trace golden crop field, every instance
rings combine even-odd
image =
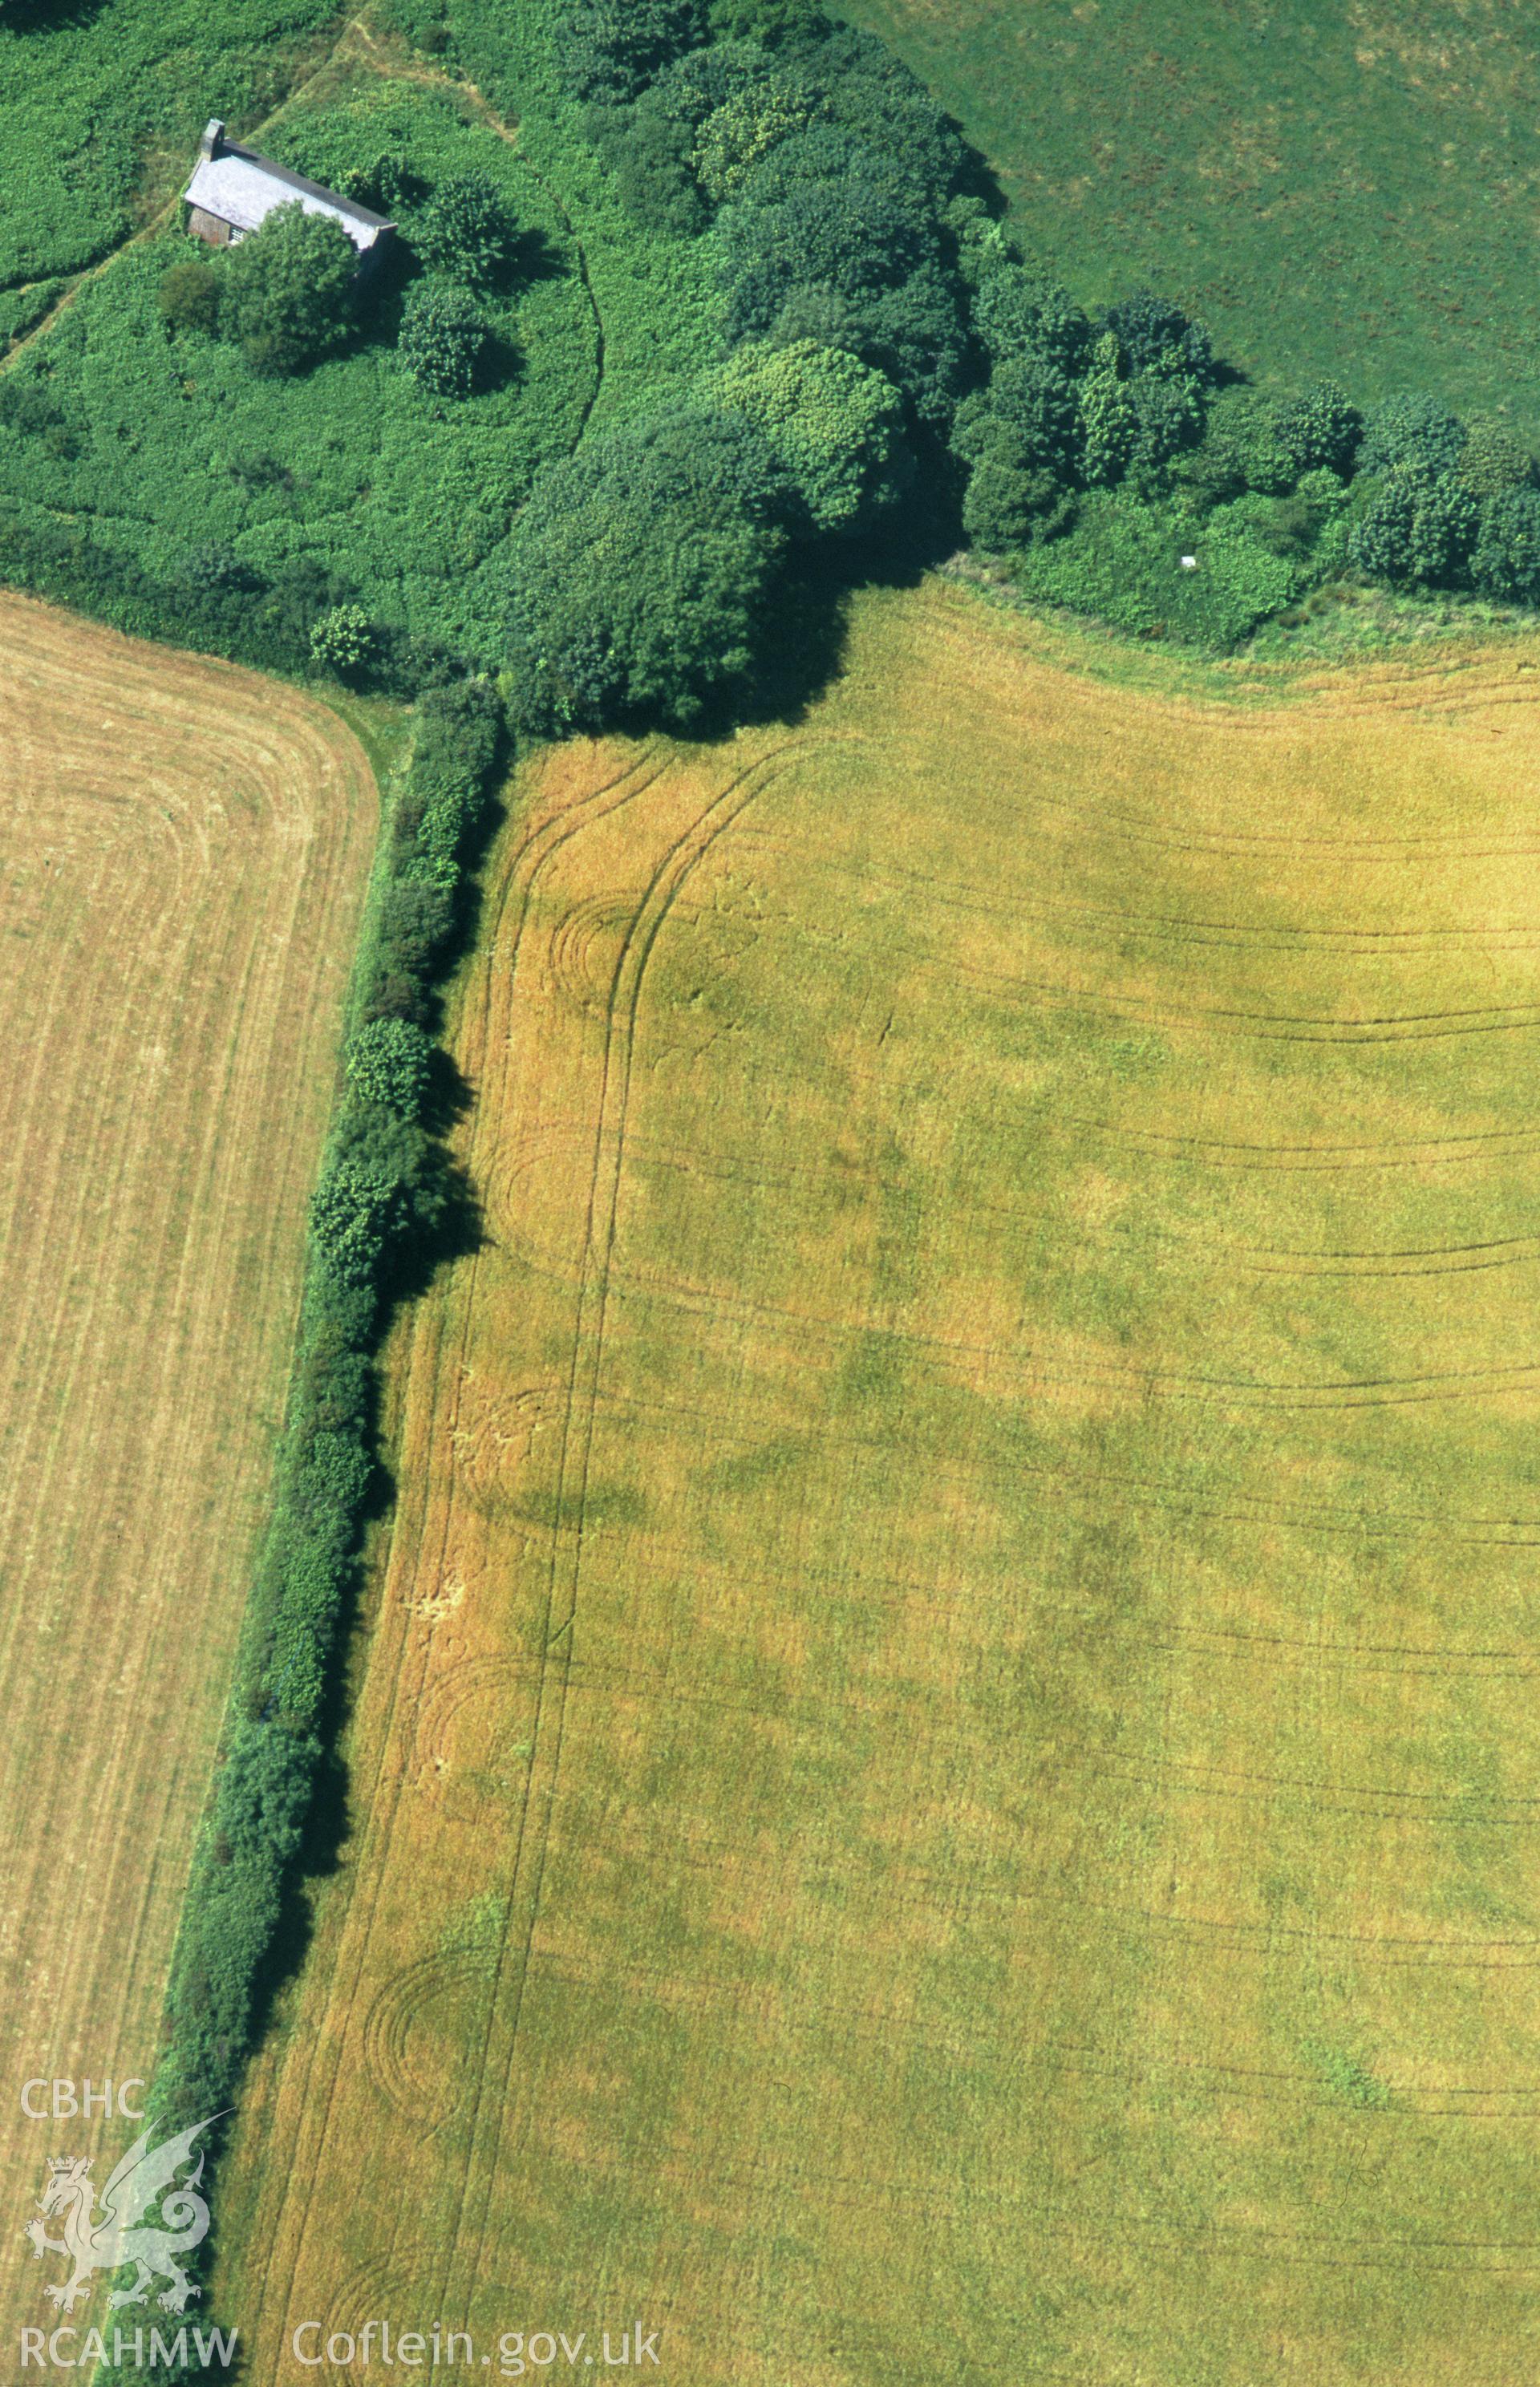
[[[1532,2146],[1540,2059],[1535,1548],[1540,1546],[1540,644],[1267,686],[1130,659],[1121,678],[1075,670],[1044,630],[938,585],[860,600],[844,677],[802,722],[712,746],[574,744],[525,769],[456,1015],[485,1243],[420,1305],[393,1352],[398,1515],[370,1599],[348,1749],[353,1827],[224,2172],[220,2310],[251,2339],[253,2381],[295,2377],[289,2332],[467,2328],[496,2367],[499,2333],[658,2330],[662,2376],[688,2387],[871,2387],[899,2380],[1116,2387],[1520,2387],[1536,2365]]]
[[[361,750],[335,715],[292,691],[227,666],[144,645],[26,600],[0,595],[0,836],[7,964],[0,981],[0,1285],[6,1326],[0,1358],[0,1811],[7,1853],[0,2010],[0,2229],[24,2322],[47,2320],[42,2290],[59,2266],[32,2264],[19,2240],[49,2154],[125,2145],[123,2121],[25,2120],[19,2108],[24,2080],[147,2077],[156,2058],[166,1971],[196,1822],[206,1796],[284,1392],[302,1260],[304,1208],[327,1115],[342,1000],[377,822],[377,792]]]

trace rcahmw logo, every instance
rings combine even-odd
[[[35,2218],[24,2229],[34,2257],[62,2256],[71,2267],[64,2280],[45,2283],[43,2294],[67,2315],[90,2292],[95,2275],[133,2274],[107,2296],[108,2310],[146,2304],[155,2282],[165,2283],[157,2300],[161,2311],[180,2315],[201,2291],[189,2278],[180,2259],[202,2242],[210,2226],[209,2206],[199,2192],[206,2155],[196,2143],[217,2115],[154,2143],[154,2126],[145,2128],[119,2160],[99,2192],[91,2174],[91,2156],[51,2156]],[[72,2367],[93,2355],[67,2354],[61,2342],[80,2335],[74,2329],[54,2331],[47,2359]],[[22,2362],[44,2360],[42,2330],[22,2330]],[[26,2090],[64,2087],[73,2099],[72,2084],[32,2082]],[[91,2331],[95,2359],[107,2358],[97,2331]],[[57,2218],[59,2234],[49,2234],[48,2221]],[[156,2359],[156,2332],[152,2332],[151,2361]]]

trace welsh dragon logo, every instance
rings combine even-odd
[[[210,2225],[209,2208],[197,2191],[204,2171],[204,2153],[200,2150],[189,2177],[177,2184],[177,2174],[194,2162],[194,2141],[216,2116],[209,2116],[152,2149],[147,2128],[117,2164],[99,2196],[89,2175],[92,2158],[52,2158],[39,2208],[42,2216],[64,2214],[62,2237],[47,2236],[44,2219],[34,2219],[25,2227],[35,2257],[52,2252],[70,2258],[75,2268],[64,2285],[49,2284],[44,2292],[51,2302],[67,2313],[89,2292],[94,2274],[135,2266],[133,2282],[108,2296],[109,2308],[146,2304],[152,2280],[158,2275],[170,2283],[158,2299],[160,2309],[179,2314],[202,2291],[190,2281],[176,2258],[202,2242]],[[146,2224],[145,2217],[159,2202],[159,2224]],[[104,2218],[95,2217],[99,2200]]]

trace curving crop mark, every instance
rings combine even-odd
[[[491,1655],[460,1661],[434,1678],[417,1711],[414,1741],[415,1779],[422,1787],[432,1788],[472,1759],[479,1762],[497,1749],[498,1739],[512,1737],[506,1722],[508,1690],[518,1682],[536,1678],[536,1661]]]
[[[392,2107],[427,2135],[440,2132],[454,2120],[464,2101],[470,2079],[469,2058],[475,2038],[467,2028],[468,2007],[484,2002],[489,1994],[488,1965],[475,1951],[467,1950],[426,1955],[395,1975],[376,1995],[364,2018],[361,2056],[368,2075]]]
[[[548,958],[550,977],[559,992],[577,1009],[600,1017],[605,1017],[613,984],[616,959],[642,901],[641,893],[626,896],[604,892],[579,902],[564,914],[550,941]]]

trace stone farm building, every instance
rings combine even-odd
[[[198,163],[183,196],[189,208],[188,231],[218,247],[238,243],[277,208],[297,200],[308,212],[328,214],[339,221],[359,254],[360,271],[373,266],[388,246],[395,228],[389,221],[356,202],[226,139],[223,122],[211,119],[202,138]]]

